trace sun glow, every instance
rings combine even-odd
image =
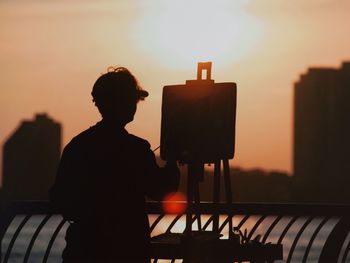
[[[183,67],[187,65],[191,67],[198,61],[212,61],[216,63],[235,63],[248,54],[257,45],[261,35],[262,25],[256,18],[248,14],[245,10],[246,1],[234,1],[218,0],[214,1],[186,0],[169,1],[161,1],[156,6],[146,10],[144,17],[141,17],[137,24],[135,34],[135,42],[139,48],[154,58],[158,59],[162,65],[168,66]]]

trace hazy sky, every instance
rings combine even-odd
[[[25,0],[0,0],[0,116],[2,123],[0,127],[0,139],[1,145],[16,128],[22,119],[31,119],[35,113],[45,112],[64,125],[63,138],[64,145],[75,135],[97,122],[100,118],[91,101],[90,92],[95,79],[111,65],[127,66],[151,95],[146,101],[140,103],[134,123],[126,127],[129,131],[150,141],[153,148],[159,146],[162,86],[173,84],[181,84],[196,77],[196,61],[213,60],[213,77],[217,82],[232,81],[238,84],[236,156],[231,164],[249,168],[259,167],[270,170],[275,169],[292,172],[292,114],[293,84],[309,66],[324,66],[339,67],[342,61],[350,58],[350,0],[297,0],[289,1],[273,0],[229,1],[151,0],[99,1]]]

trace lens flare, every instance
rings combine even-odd
[[[162,204],[163,210],[165,213],[170,214],[181,214],[185,212],[187,206],[186,205],[186,198],[184,194],[180,192],[172,192],[174,193],[170,193],[165,196]]]

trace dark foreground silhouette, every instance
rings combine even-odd
[[[145,208],[145,198],[149,197],[156,200],[160,200],[168,193],[177,189],[179,180],[179,171],[175,161],[168,161],[164,168],[160,168],[156,163],[154,155],[147,141],[128,133],[124,128],[126,124],[132,121],[136,110],[137,102],[147,97],[148,93],[139,87],[133,75],[126,68],[116,68],[100,77],[94,85],[92,93],[93,99],[102,116],[102,120],[74,138],[64,149],[59,166],[55,183],[50,191],[50,200],[53,207],[61,212],[64,217],[71,222],[66,234],[67,245],[63,253],[63,263],[98,262],[150,262],[150,247],[149,224]]]

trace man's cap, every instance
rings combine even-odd
[[[137,80],[131,73],[127,68],[121,67],[113,68],[108,68],[108,72],[100,76],[96,81],[93,87],[91,94],[95,103],[106,102],[116,98],[120,99],[124,99],[132,97],[135,97],[136,101],[143,100],[150,94],[147,91],[142,89]]]

